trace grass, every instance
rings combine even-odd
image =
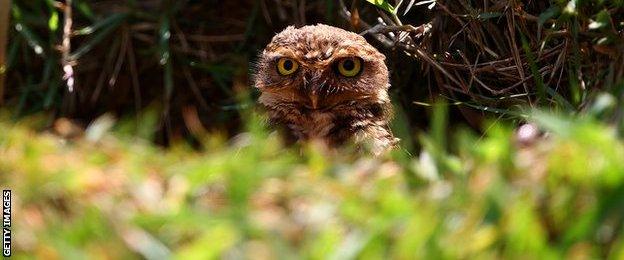
[[[183,144],[164,150],[130,134],[137,129],[133,120],[111,125],[108,119],[99,120],[78,138],[68,139],[31,130],[41,125],[40,119],[34,118],[14,124],[3,115],[0,124],[0,186],[12,188],[14,196],[14,255],[18,258],[168,258],[201,259],[226,257],[340,259],[390,257],[403,259],[424,258],[557,258],[568,257],[617,259],[624,256],[623,217],[621,206],[624,201],[624,143],[616,137],[614,129],[589,119],[572,119],[536,112],[530,119],[551,133],[547,138],[520,145],[510,128],[498,123],[483,137],[467,130],[459,131],[451,141],[453,149],[444,149],[436,132],[424,133],[420,139],[424,148],[418,156],[411,157],[399,150],[385,158],[355,157],[348,150],[329,155],[313,145],[291,148],[283,148],[275,135],[266,132],[260,125],[251,123],[245,131],[228,143],[216,135],[203,138],[206,150],[199,152]],[[152,129],[149,122],[141,122],[141,128]]]

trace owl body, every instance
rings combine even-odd
[[[261,91],[259,102],[267,109],[271,124],[283,128],[286,135],[290,136],[292,140],[319,140],[331,147],[335,147],[351,142],[356,144],[369,146],[375,154],[383,153],[397,143],[388,126],[393,111],[387,91],[390,86],[387,67],[384,62],[385,56],[370,45],[360,35],[334,27],[319,24],[314,26],[306,26],[299,28],[289,27],[275,36],[262,53],[258,62],[255,75],[255,87]]]

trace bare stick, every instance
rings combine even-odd
[[[62,49],[62,59],[64,75],[63,78],[66,82],[69,92],[73,92],[74,83],[75,83],[73,67],[72,61],[70,57],[71,47],[71,39],[72,17],[72,0],[66,0],[63,7],[64,11],[64,18],[63,37],[61,51]]]

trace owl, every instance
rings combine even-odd
[[[270,124],[281,128],[290,140],[299,141],[318,140],[330,147],[338,147],[349,143],[366,149],[377,155],[381,154],[395,146],[398,141],[393,135],[388,125],[392,115],[392,106],[387,92],[390,86],[388,69],[385,64],[385,56],[372,46],[360,35],[327,25],[320,24],[296,28],[291,26],[276,35],[259,56],[254,73],[254,85],[261,93],[258,101],[267,111]]]

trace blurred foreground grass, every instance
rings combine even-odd
[[[532,120],[550,132],[546,138],[525,146],[517,144],[512,130],[496,123],[483,138],[468,131],[459,131],[455,138],[448,141],[434,129],[420,138],[424,150],[419,156],[409,156],[400,151],[381,159],[353,156],[347,151],[327,155],[316,147],[282,148],[275,137],[252,123],[246,132],[227,142],[217,137],[205,138],[205,151],[199,152],[183,145],[164,150],[124,133],[136,127],[131,123],[118,123],[109,131],[112,121],[106,118],[98,119],[81,137],[67,140],[46,132],[36,131],[39,120],[32,119],[14,123],[5,116],[0,121],[0,186],[14,190],[13,234],[16,257],[50,259],[114,259],[137,258],[160,259],[174,257],[181,259],[238,258],[260,259],[275,258],[347,259],[356,257],[376,259],[386,257],[403,259],[426,258],[552,258],[569,257],[622,259],[624,252],[622,225],[624,214],[624,146],[612,128],[584,119],[569,119],[536,113]],[[448,153],[440,142],[449,142],[453,148]]]

